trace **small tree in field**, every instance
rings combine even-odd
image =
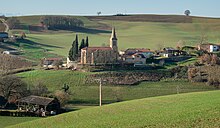
[[[184,14],[187,16],[189,16],[191,14],[190,10],[185,10]]]
[[[101,11],[97,12],[98,17],[100,14],[101,16]]]

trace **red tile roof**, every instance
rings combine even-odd
[[[92,51],[101,50],[105,51],[108,50],[112,50],[112,48],[110,47],[86,47],[81,50],[84,50]]]
[[[151,50],[146,48],[130,48],[132,49],[128,49],[125,51],[129,51],[140,52],[151,52]]]

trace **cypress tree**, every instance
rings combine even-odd
[[[78,50],[79,46],[77,45],[79,45],[78,40],[78,35],[76,35],[76,40],[75,38],[76,45],[75,43],[76,46],[75,47],[77,56],[79,51]]]
[[[76,61],[78,58],[78,37],[76,34],[76,39],[73,41],[72,46],[69,51],[69,59],[72,61]]]
[[[85,45],[85,41],[86,40],[82,39],[79,49],[80,50],[85,47],[87,47]]]
[[[89,42],[88,37],[87,35],[86,40],[85,47],[89,47]]]

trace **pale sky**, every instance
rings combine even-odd
[[[188,9],[191,11],[192,15],[199,16],[220,17],[220,0],[18,0],[0,0],[1,5],[0,10],[0,15],[5,14],[12,15],[10,14],[17,15],[43,15],[47,14],[60,15],[96,15],[97,11],[101,11],[103,15],[110,15],[119,13],[136,14],[169,14],[182,15],[185,10]]]

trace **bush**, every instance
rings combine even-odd
[[[198,69],[196,68],[189,68],[188,71],[188,78],[191,82],[195,81],[193,79],[196,75],[198,71]]]
[[[35,87],[34,85],[33,89],[31,89],[31,94],[39,96],[43,96],[48,94],[49,93],[48,89],[43,83],[39,81],[36,85],[35,83]]]
[[[211,86],[213,86],[217,88],[219,88],[220,86],[220,80],[216,78],[213,78],[209,77],[208,80],[207,84]]]
[[[188,77],[188,67],[186,66],[179,66],[175,67],[171,69],[172,73],[175,78],[180,78],[181,79],[182,78],[187,79]]]
[[[205,54],[201,56],[200,59],[200,63],[208,65],[210,65],[212,60],[212,56],[208,54]]]
[[[65,106],[65,105],[70,99],[70,95],[67,93],[63,91],[57,90],[59,91],[56,91],[54,95],[55,95],[55,96],[59,101],[60,102],[61,106]]]

